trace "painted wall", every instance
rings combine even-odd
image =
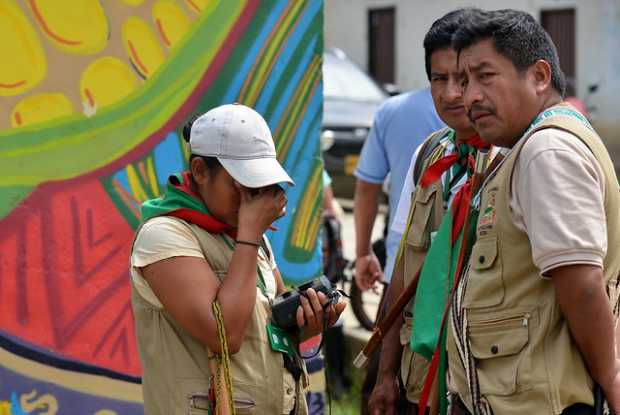
[[[0,414],[141,414],[140,372],[130,305],[128,258],[134,230],[139,223],[139,203],[159,194],[169,174],[184,169],[187,151],[180,134],[186,120],[222,103],[239,102],[252,106],[264,115],[272,129],[280,160],[298,185],[288,191],[290,213],[279,222],[271,238],[280,269],[288,282],[303,282],[320,272],[317,242],[322,163],[318,149],[322,104],[321,60],[323,11],[321,1],[251,0],[1,0],[0,5],[0,37],[12,41],[0,43],[0,185]]]

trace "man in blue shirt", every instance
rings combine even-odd
[[[368,138],[364,144],[358,164],[354,174],[357,179],[354,200],[354,213],[356,236],[356,266],[355,277],[357,285],[363,290],[371,288],[376,281],[390,280],[397,250],[402,235],[391,230],[391,222],[394,216],[411,158],[415,150],[427,136],[445,125],[437,115],[429,89],[405,93],[391,98],[382,104],[375,115],[374,122]],[[382,272],[379,262],[372,250],[371,233],[377,212],[381,187],[389,173],[389,219],[386,246],[387,255],[385,268]]]

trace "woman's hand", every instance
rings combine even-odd
[[[298,326],[301,330],[301,338],[307,339],[312,337],[321,333],[327,328],[332,326],[338,319],[340,315],[347,305],[342,298],[336,305],[329,304],[328,298],[321,292],[317,293],[314,289],[310,288],[306,291],[307,298],[300,296],[300,301],[301,305],[298,308],[296,316]]]
[[[287,198],[283,190],[278,186],[272,186],[256,189],[249,189],[235,182],[240,194],[240,203],[238,220],[239,238],[243,239],[247,238],[253,241],[261,236],[271,225],[276,220],[285,215],[286,209]]]

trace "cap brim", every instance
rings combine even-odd
[[[287,183],[291,185],[295,184],[287,173],[276,159],[271,157],[252,159],[227,159],[218,157],[219,161],[229,174],[243,186],[251,188],[258,188],[280,183]]]

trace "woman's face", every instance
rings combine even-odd
[[[220,220],[233,227],[237,227],[238,223],[238,216],[240,205],[240,195],[239,191],[235,185],[235,181],[225,169],[221,167],[214,171],[208,170],[200,158],[196,158],[192,160],[191,167],[193,176],[198,188],[198,192],[211,214]]]

